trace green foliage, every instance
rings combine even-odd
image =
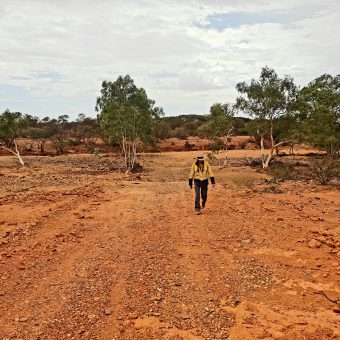
[[[101,149],[97,147],[94,147],[93,150],[93,154],[98,157],[100,155]]]
[[[154,126],[154,130],[156,138],[165,139],[169,137],[170,137],[170,125],[166,121],[162,119],[158,119],[155,123]]]
[[[287,113],[288,110],[296,98],[297,90],[292,77],[286,75],[283,79],[279,78],[277,74],[274,70],[267,67],[264,67],[261,72],[259,80],[252,79],[250,83],[242,82],[238,83],[236,87],[241,96],[238,97],[236,103],[236,107],[252,117],[260,119],[264,119],[273,120]]]
[[[0,141],[4,143],[6,147],[13,147],[15,139],[21,136],[22,131],[27,125],[27,117],[23,115],[19,112],[10,112],[8,109],[0,115]]]
[[[210,114],[206,123],[202,125],[199,129],[200,133],[203,135],[214,138],[219,137],[224,137],[231,133],[234,125],[234,119],[233,121],[234,114],[233,109],[231,105],[227,103],[228,104],[215,103],[210,109]]]
[[[164,139],[167,138],[175,137],[183,139],[192,136],[209,136],[209,134],[202,131],[203,127],[208,121],[210,119],[210,115],[195,115],[183,115],[166,117],[162,117],[155,122],[155,127],[154,127],[156,138]],[[245,124],[251,119],[243,117],[234,117],[233,120],[234,131],[236,135],[246,135]]]
[[[239,117],[235,117],[234,120],[233,124],[235,132],[235,135],[247,135],[247,132],[245,128],[248,121],[249,123],[250,119],[248,118]]]
[[[161,121],[166,123],[168,131],[167,130],[166,138],[170,137],[185,138],[189,136],[197,136],[199,127],[205,123],[207,119],[207,115],[196,115],[193,114],[189,115],[184,115],[165,117],[161,117]]]
[[[130,140],[140,140],[141,142],[149,144],[153,142],[154,133],[153,129],[155,120],[162,114],[162,109],[154,106],[155,102],[148,98],[144,89],[136,87],[132,78],[128,75],[124,77],[120,76],[115,82],[105,81],[102,83],[101,96],[97,98],[96,111],[99,112],[98,117],[99,125],[109,137],[112,140],[121,143],[123,138]]]
[[[274,127],[273,135],[275,140],[278,141],[291,140],[295,142],[296,143],[302,142],[302,139],[300,129],[300,125],[296,118],[296,116],[290,112],[287,112],[286,114],[275,120]]]
[[[137,146],[147,144],[151,145],[155,143],[155,139],[154,126],[156,121],[163,114],[163,110],[155,106],[155,102],[147,97],[146,91],[142,88],[137,88],[132,78],[128,75],[124,76],[119,76],[115,82],[105,81],[102,83],[101,96],[97,98],[96,111],[98,111],[98,121],[100,126],[111,142],[116,142],[120,144],[126,160],[126,170],[133,170],[136,158]]]
[[[235,107],[240,110],[248,114],[254,118],[253,122],[247,124],[246,128],[253,135],[257,135],[260,140],[262,157],[262,162],[263,168],[267,168],[273,156],[274,149],[277,148],[286,141],[290,131],[290,125],[286,124],[283,130],[279,129],[281,125],[276,123],[289,113],[295,103],[297,94],[297,89],[292,78],[287,75],[280,79],[274,70],[264,66],[261,72],[259,80],[252,79],[249,85],[244,82],[238,83],[236,87],[240,95],[237,99]],[[264,141],[265,137],[269,139],[271,143],[271,150],[269,155],[265,156],[264,151]]]
[[[301,89],[295,109],[296,118],[300,123],[300,133],[301,139],[325,150],[333,156],[340,148],[340,75],[333,77],[331,75],[325,74],[312,81],[308,86]]]
[[[217,153],[224,148],[224,143],[223,141],[219,139],[215,139],[212,143],[209,144],[209,150],[214,151],[212,152],[217,152]]]
[[[186,127],[176,127],[171,134],[171,137],[175,137],[181,139],[185,139],[190,136],[190,135],[185,128]]]
[[[67,123],[69,119],[69,116],[67,115],[62,115],[58,117],[57,122],[60,123]]]
[[[257,141],[261,135],[266,136],[266,135],[269,136],[269,134],[270,124],[268,120],[256,118],[257,119],[251,120],[246,124],[245,129],[246,130],[248,135],[256,137]]]
[[[340,159],[337,157],[328,156],[326,157],[314,158],[309,161],[309,166],[312,177],[316,180],[321,184],[324,185],[330,182],[334,177],[340,177]]]
[[[7,110],[0,114],[0,141],[5,147],[13,148],[15,138],[22,137],[32,138],[43,154],[46,140],[52,140],[57,153],[64,153],[67,143],[84,144],[91,150],[96,146],[96,139],[101,136],[112,145],[133,149],[146,144],[154,146],[156,138],[162,139],[172,137],[184,139],[190,136],[205,136],[214,139],[209,148],[214,151],[221,150],[227,145],[228,135],[232,128],[235,135],[247,135],[255,136],[258,143],[263,146],[271,142],[271,152],[262,153],[262,160],[264,167],[268,165],[273,152],[288,141],[296,143],[306,142],[333,155],[338,154],[340,147],[340,75],[332,76],[325,73],[298,91],[292,78],[287,75],[281,79],[273,69],[264,66],[258,79],[252,79],[249,83],[241,82],[236,85],[239,95],[235,105],[218,103],[211,106],[209,115],[195,115],[195,114],[164,117],[162,109],[155,106],[155,102],[149,99],[144,89],[137,88],[130,76],[120,76],[115,82],[103,81],[101,95],[97,99],[96,109],[98,113],[97,119],[88,118],[81,112],[75,121],[70,121],[69,115],[59,115],[57,119],[46,117],[41,120],[33,115],[25,115]],[[236,110],[253,118],[235,117]]]

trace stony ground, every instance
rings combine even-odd
[[[0,339],[273,339],[335,339],[340,337],[340,251],[340,195],[334,186],[322,187],[309,182],[288,181],[281,184],[261,184],[267,176],[248,167],[214,168],[218,185],[209,191],[209,205],[201,216],[193,215],[193,193],[188,187],[186,180],[193,154],[188,152],[143,156],[144,173],[128,176],[118,172],[120,161],[116,158],[98,158],[94,156],[77,156],[30,158],[28,167],[20,170],[11,157],[0,158]]]

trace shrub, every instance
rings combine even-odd
[[[101,151],[101,149],[97,147],[94,147],[93,149],[93,153],[95,156],[99,156]]]
[[[215,165],[219,164],[219,161],[215,154],[215,153],[210,151],[210,152],[207,153],[207,157],[210,164]]]
[[[291,164],[282,162],[281,161],[277,161],[273,163],[272,168],[269,169],[269,174],[275,179],[281,180],[285,180],[294,179],[295,177],[294,172],[294,168]]]
[[[255,181],[255,179],[253,178],[248,177],[244,177],[242,181],[243,181],[243,183],[244,187],[250,191],[255,192],[256,192]]]
[[[309,162],[310,168],[310,172],[313,178],[321,184],[324,185],[330,182],[334,177],[339,177],[340,173],[340,159],[337,157],[328,156],[321,158],[312,158]]]
[[[184,149],[188,151],[192,150],[193,148],[194,146],[195,148],[195,144],[190,144],[187,140],[184,145]]]
[[[224,148],[224,144],[222,140],[218,139],[215,140],[211,143],[210,143],[208,148],[210,148],[208,149],[214,152],[217,152],[223,149]]]
[[[73,146],[77,146],[81,145],[81,141],[77,138],[69,138],[68,141],[68,145],[72,147]]]
[[[246,141],[242,141],[239,145],[240,149],[244,150],[244,148],[245,150],[248,144],[248,142]]]

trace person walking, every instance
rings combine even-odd
[[[204,155],[198,155],[195,162],[192,165],[189,177],[189,185],[192,190],[193,185],[194,183],[195,191],[195,212],[198,216],[201,212],[201,209],[205,208],[207,200],[208,188],[208,184],[209,177],[213,188],[215,185],[215,180],[214,175],[212,171],[211,166],[208,162],[204,160]],[[202,199],[202,206],[201,203],[201,197]]]

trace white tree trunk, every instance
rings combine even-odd
[[[228,139],[234,134],[233,127],[227,132],[227,135],[223,137],[224,143],[224,158],[223,167],[226,167],[228,162]]]
[[[137,160],[137,156],[138,140],[129,140],[123,132],[122,137],[121,144],[122,152],[124,156],[124,161],[125,169],[127,174],[131,172],[134,168],[135,164]]]
[[[2,148],[10,152],[15,155],[18,159],[20,164],[23,166],[25,166],[25,164],[19,152],[17,144],[15,140],[14,139],[15,151],[12,150],[2,145],[0,145],[1,147]]]
[[[273,156],[274,150],[274,148],[271,148],[269,153],[266,158],[264,155],[263,160],[263,169],[267,169],[269,167],[269,163]]]
[[[257,132],[260,137],[260,141],[261,153],[262,164],[262,168],[265,168],[265,160],[264,145],[264,134],[260,134],[258,130]]]
[[[274,150],[278,147],[284,144],[292,143],[294,141],[284,141],[274,144],[272,148],[271,148],[267,157],[264,156],[264,149],[263,147],[262,155],[262,159],[263,169],[265,169],[269,167],[269,164],[271,160],[272,159],[274,154]],[[261,137],[261,151],[262,149],[263,141]]]

